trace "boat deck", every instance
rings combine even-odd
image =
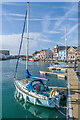
[[[50,95],[50,93],[52,89],[45,89],[47,90],[43,90],[36,94],[40,95],[43,95],[49,97]],[[28,85],[31,81],[29,81],[29,79],[28,77],[28,79],[24,79],[18,82],[22,85],[22,86],[27,87]],[[21,86],[20,88],[18,84],[16,84],[17,87],[26,94],[27,94],[26,91],[23,90]],[[34,79],[30,79],[31,80],[32,80]],[[36,92],[35,90],[34,93]]]

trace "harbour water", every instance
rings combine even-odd
[[[61,118],[67,119],[62,115],[54,108],[55,109],[46,108],[38,106],[35,106],[29,103],[20,102],[15,96],[15,88],[13,78],[15,69],[16,61],[17,60],[9,60],[5,61],[1,61],[0,62],[2,62],[2,118],[52,118],[63,119]],[[29,62],[29,66],[28,67],[30,68],[28,68],[31,74],[35,76],[45,77],[46,78],[50,80],[46,82],[47,85],[52,86],[66,87],[66,80],[63,80],[59,79],[54,75],[40,76],[39,70],[40,72],[40,70],[45,71],[47,71],[50,63],[40,62]],[[25,63],[27,62],[20,60],[17,74],[17,78],[20,79],[24,79],[25,77]],[[63,110],[62,108],[61,111],[65,112],[64,108]]]

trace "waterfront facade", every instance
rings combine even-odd
[[[66,50],[60,50],[58,54],[58,59],[64,60],[66,57]]]
[[[79,45],[76,51],[77,52],[76,55],[77,53],[77,58],[80,59],[80,47]]]
[[[0,50],[0,54],[3,54],[7,56],[10,55],[10,51],[8,50]]]
[[[65,60],[66,58],[66,51],[65,46],[58,46],[58,45],[54,47],[53,50],[53,59],[54,59],[57,60],[55,59],[60,60]],[[72,61],[73,60],[78,58],[76,57],[78,57],[80,52],[79,51],[79,47],[71,46],[67,46],[67,59],[68,61]]]
[[[64,60],[66,57],[66,53],[65,46],[60,46],[56,45],[53,49],[53,59],[56,60]],[[68,46],[67,49],[69,48]]]
[[[58,45],[56,45],[53,49],[52,53],[53,51],[53,59],[56,60],[58,59]]]
[[[33,54],[33,58],[36,59],[48,59],[59,60],[63,61],[66,60],[66,56],[68,61],[73,61],[73,60],[78,58],[79,56],[80,58],[80,47],[71,46],[67,46],[67,54],[66,51],[65,46],[60,46],[56,45],[53,49],[53,51],[52,51],[49,49],[41,49],[41,51],[35,51]]]
[[[52,56],[52,51],[49,49],[41,49],[40,54],[40,59],[52,59],[53,55]]]
[[[65,60],[66,58],[66,53],[65,46],[58,46],[58,59],[61,60]]]
[[[35,51],[32,56],[33,56],[34,59],[38,59],[39,61],[40,57],[40,51]]]
[[[0,60],[2,60],[6,59],[10,56],[10,52],[7,50],[0,50]]]
[[[76,59],[78,55],[78,51],[77,47],[73,47],[71,46],[68,50],[68,61],[71,60],[72,60]]]

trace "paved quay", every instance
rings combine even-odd
[[[73,118],[79,120],[80,120],[80,112],[79,114],[80,110],[80,86],[79,81],[73,69],[71,68],[68,69],[69,76],[70,90],[71,100],[72,114]]]

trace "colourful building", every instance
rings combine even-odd
[[[38,59],[39,61],[40,57],[40,51],[35,51],[32,56],[33,56],[34,59]]]
[[[67,55],[68,55],[68,51],[67,54],[66,54],[66,50],[65,46],[60,46],[56,45],[53,49],[53,59],[57,60],[55,59],[64,60],[66,59],[66,55]],[[71,46],[67,46],[67,51],[70,47]]]
[[[0,54],[3,54],[7,56],[10,55],[10,51],[8,50],[0,50]]]
[[[53,58],[54,60],[58,59],[58,47],[60,46],[57,45],[55,46],[54,47],[52,53],[53,51]]]
[[[0,60],[2,60],[7,59],[10,55],[10,51],[8,50],[0,50]]]
[[[50,59],[51,58],[52,60],[53,55],[51,50],[49,49],[41,49],[40,54],[40,59]]]
[[[78,56],[78,48],[76,47],[71,46],[68,50],[68,61],[71,60],[73,60],[77,58]]]
[[[66,50],[60,50],[58,54],[58,59],[64,60],[66,57]]]
[[[55,59],[61,59],[62,60],[66,58],[66,53],[65,46],[60,46],[56,45],[53,49],[53,59],[57,60]],[[67,49],[69,48],[68,46]]]

